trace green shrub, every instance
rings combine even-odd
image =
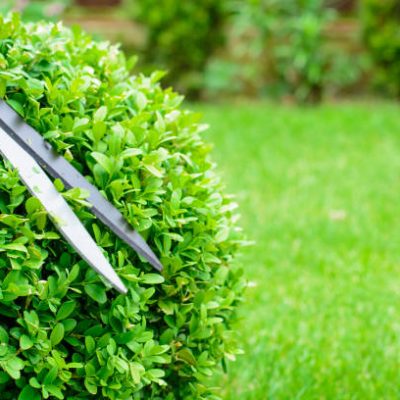
[[[241,54],[239,60],[242,65],[244,60],[253,68],[250,75],[243,67],[243,75],[245,81],[250,79],[254,81],[253,86],[257,87],[259,91],[286,96],[291,96],[299,102],[317,102],[321,100],[326,92],[333,92],[338,91],[351,85],[357,81],[360,71],[359,63],[352,60],[346,63],[348,56],[343,50],[330,45],[327,35],[327,27],[335,18],[335,12],[327,6],[325,1],[321,0],[239,0],[234,3],[234,31],[237,36],[236,40]],[[250,44],[246,35],[251,37]]]
[[[132,13],[135,19],[143,24],[148,32],[147,44],[143,56],[145,62],[154,65],[161,66],[168,70],[167,81],[193,97],[197,97],[202,86],[202,74],[210,57],[214,51],[223,41],[224,36],[223,29],[226,13],[223,0],[178,1],[174,0],[143,0],[132,3]]]
[[[158,274],[86,210],[81,194],[75,190],[64,193],[128,287],[130,294],[123,296],[106,286],[96,273],[83,262],[57,232],[39,203],[27,191],[10,165],[0,160],[0,388],[2,400],[77,399],[191,399],[216,399],[205,382],[219,364],[237,352],[236,339],[229,327],[244,285],[238,268],[232,266],[233,256],[242,243],[240,231],[236,226],[235,205],[229,196],[224,195],[209,156],[209,146],[203,142],[200,133],[204,128],[196,114],[179,108],[182,98],[170,90],[162,90],[158,82],[161,74],[129,76],[130,65],[116,46],[94,42],[78,29],[70,30],[59,24],[44,23],[24,24],[15,16],[0,19],[0,96],[4,98],[62,154],[84,173],[142,234],[159,256],[164,266],[163,276]]]
[[[377,81],[378,85],[390,94],[399,97],[400,95],[400,0],[365,0],[363,11],[363,29],[365,42],[372,58],[378,68]]]
[[[322,10],[302,10],[299,14],[296,12],[287,16],[283,15],[281,19],[286,21],[279,33],[274,50],[276,74],[279,80],[284,82],[287,92],[293,93],[297,100],[301,102],[316,102],[321,101],[325,87],[327,72],[330,63],[329,56],[326,51],[325,44],[324,29],[328,15],[323,13],[318,13]]]
[[[322,0],[290,1],[282,1],[279,6],[270,2],[270,8],[275,8],[276,18],[272,23],[269,33],[272,40],[273,55],[274,59],[273,66],[273,71],[285,92],[293,95],[300,102],[317,102],[321,100],[327,85],[327,79],[332,60],[326,46],[325,28],[328,21],[332,19],[332,14]]]

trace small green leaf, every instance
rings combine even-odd
[[[79,264],[75,264],[72,268],[68,276],[69,283],[70,282],[72,282],[76,280],[79,275],[80,269]]]
[[[106,118],[107,114],[108,111],[106,106],[102,106],[95,112],[93,117],[95,122],[103,121]]]
[[[6,360],[2,363],[4,370],[15,380],[16,380],[20,379],[21,375],[20,371],[24,368],[24,361],[20,358],[15,356]]]
[[[183,361],[188,364],[191,365],[196,365],[196,360],[193,354],[190,350],[191,349],[182,349],[177,352],[175,356],[176,356],[177,359]]]
[[[15,100],[10,99],[9,101],[8,99],[8,103],[19,115],[24,116],[24,109],[23,105],[19,102]]]
[[[95,141],[100,141],[104,136],[106,132],[107,128],[106,124],[102,121],[98,121],[94,123],[92,131],[93,135]]]
[[[63,320],[67,318],[71,315],[74,310],[76,306],[76,302],[74,301],[70,301],[63,303],[57,313],[56,318],[59,321]]]
[[[106,303],[107,299],[105,287],[101,285],[97,284],[89,284],[85,286],[85,291],[92,299],[101,304],[102,304]]]
[[[36,197],[30,197],[25,203],[25,208],[28,214],[31,214],[39,210],[43,209],[43,207],[40,202]]]
[[[24,245],[17,243],[12,243],[8,244],[4,244],[0,245],[0,253],[1,251],[12,250],[27,253],[27,249]]]
[[[20,347],[22,350],[26,350],[31,348],[34,344],[30,337],[26,335],[21,335],[20,340]]]
[[[9,340],[9,336],[7,332],[4,328],[0,326],[0,344],[8,344]]]
[[[43,384],[46,385],[46,386],[54,383],[58,375],[58,368],[56,367],[52,367],[48,372],[45,377],[43,381]]]
[[[23,389],[20,393],[18,400],[41,400],[41,397],[39,393],[35,391],[32,387],[27,385]]]
[[[63,400],[64,398],[64,396],[61,390],[57,385],[53,384],[46,384],[48,385],[44,385],[44,387],[48,393],[57,398],[58,399]]]
[[[146,284],[160,284],[164,282],[165,280],[163,276],[159,274],[151,273],[143,275],[140,279],[141,281],[142,282]]]
[[[103,169],[104,167],[104,170],[110,174],[111,174],[114,168],[114,164],[112,160],[104,154],[96,152],[94,152],[93,151],[92,156]]]
[[[64,336],[64,325],[61,323],[57,323],[59,324],[56,324],[52,332],[51,331],[50,339],[52,346],[56,346],[58,344],[63,340]]]
[[[97,386],[95,383],[95,379],[87,376],[88,377],[85,377],[84,383],[85,387],[90,394],[96,395],[97,393]]]
[[[53,183],[55,187],[58,190],[56,191],[63,192],[65,190],[65,186],[63,182],[59,179],[55,179]]]
[[[85,345],[86,349],[90,355],[92,353],[95,351],[96,345],[95,340],[90,336],[86,336],[85,339]]]

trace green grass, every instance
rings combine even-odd
[[[267,104],[197,106],[211,126],[208,136],[215,145],[214,155],[230,191],[237,194],[243,216],[242,223],[250,239],[256,240],[256,245],[246,250],[242,262],[251,285],[241,312],[243,318],[238,329],[246,354],[229,366],[229,374],[222,378],[225,400],[308,399],[375,400],[400,398],[400,117],[398,105],[385,103],[346,103],[305,109]]]

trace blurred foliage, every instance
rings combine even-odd
[[[348,59],[348,55],[339,48],[330,46],[327,34],[327,27],[337,18],[334,10],[327,7],[323,0],[240,0],[232,3],[233,19],[234,52],[236,53],[236,62],[242,68],[235,68],[227,63],[219,65],[225,67],[225,72],[234,71],[237,81],[253,82],[257,92],[265,92],[269,94],[293,96],[298,102],[319,102],[326,91],[338,91],[356,81],[361,73],[357,63]],[[219,87],[214,83],[218,76],[213,68],[208,68],[207,73],[212,76],[206,79],[206,84],[212,83],[208,88],[212,91]],[[235,90],[239,85],[232,85],[227,82],[229,88]],[[225,76],[219,71],[220,77]]]
[[[24,21],[56,20],[57,20],[67,6],[71,4],[73,0],[36,0],[32,1],[24,0],[1,0],[0,5],[0,13],[4,14],[10,11],[19,11]]]
[[[365,0],[363,12],[363,30],[365,42],[372,58],[378,67],[376,79],[379,86],[392,95],[400,97],[400,0]]]
[[[324,35],[324,28],[327,22],[333,15],[328,11],[310,2],[312,4],[307,4],[304,10],[298,10],[296,6],[292,9],[280,11],[274,23],[281,24],[281,29],[275,29],[270,33],[276,32],[275,46],[273,53],[278,81],[284,82],[288,92],[293,94],[300,101],[317,102],[321,100],[331,67],[332,61],[325,45],[326,39]]]
[[[364,59],[355,54],[346,39],[335,39],[335,25],[338,21],[338,2],[334,0],[209,0],[189,1],[167,0],[123,0],[120,6],[102,8],[99,2],[97,7],[83,7],[73,0],[7,0],[1,2],[0,11],[13,7],[23,10],[24,20],[57,19],[62,11],[69,5],[68,12],[64,14],[71,23],[88,21],[87,28],[100,37],[105,37],[112,41],[121,40],[125,51],[139,55],[138,69],[142,72],[149,73],[155,69],[165,69],[168,73],[164,79],[164,85],[170,85],[191,99],[204,98],[216,98],[241,95],[253,97],[265,96],[292,99],[298,102],[319,102],[326,95],[338,95],[365,88]],[[381,54],[375,56],[381,66],[380,81],[386,76],[399,76],[395,62],[392,67],[386,59],[399,55],[386,36],[391,36],[391,43],[400,40],[391,31],[395,29],[382,20],[384,28],[369,24],[365,35],[372,48],[382,48]],[[121,37],[113,33],[125,31],[119,24],[121,18],[130,26],[135,28]],[[367,4],[377,4],[382,9],[388,10],[388,0],[381,5],[379,0],[366,0]],[[396,78],[390,78],[391,92],[395,91]],[[355,47],[362,49],[360,38],[354,38]],[[365,21],[369,21],[373,15],[372,7],[370,13],[366,13]],[[390,74],[384,73],[385,68],[391,70]]]
[[[143,61],[148,64],[167,69],[169,73],[165,80],[191,97],[197,97],[202,85],[203,72],[211,55],[215,49],[223,43],[224,37],[224,24],[226,13],[223,0],[207,0],[187,1],[165,0],[143,0],[128,3],[127,5],[132,16],[146,27],[148,34],[146,47],[143,56]]]

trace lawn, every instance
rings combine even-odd
[[[387,103],[349,103],[326,105],[316,108],[298,108],[265,103],[244,105],[210,105],[196,106],[211,126],[207,136],[215,144],[214,155],[230,192],[236,193],[243,217],[242,224],[248,235],[257,244],[245,251],[241,260],[250,284],[245,303],[241,308],[242,320],[238,328],[245,352],[236,363],[229,366],[229,374],[223,378],[225,400],[311,399],[369,400],[398,399],[400,395],[400,117],[398,105]]]

